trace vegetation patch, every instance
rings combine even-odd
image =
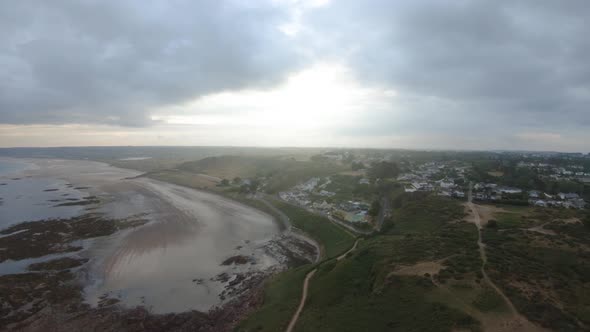
[[[565,222],[574,214],[583,214],[581,211],[533,208],[526,214],[516,214],[512,218],[512,224],[505,222],[502,229],[487,228],[482,231],[483,239],[487,247],[488,263],[486,268],[489,275],[511,300],[521,314],[525,315],[530,320],[552,329],[563,331],[573,331],[580,330],[582,324],[590,324],[590,229],[579,223]],[[527,219],[536,224],[542,224],[544,228],[552,230],[555,235],[544,234],[539,232],[530,232],[516,227],[517,223]],[[502,225],[502,215],[498,219],[498,225]]]
[[[57,271],[69,269],[80,266],[86,263],[89,259],[79,258],[65,257],[61,258],[52,260],[45,262],[36,263],[29,265],[28,270],[33,271],[50,271],[52,270]]]
[[[354,242],[353,236],[348,232],[333,223],[325,217],[309,212],[306,210],[274,199],[271,203],[288,216],[292,225],[310,236],[321,244],[326,258],[336,257],[344,252],[352,246]]]
[[[505,311],[507,308],[503,298],[493,289],[485,285],[477,295],[477,296],[472,303],[475,308],[483,312],[487,312],[494,311],[494,312]]]
[[[28,222],[21,223],[2,230],[0,234],[8,235],[0,238],[0,247],[5,249],[0,251],[0,262],[10,259],[15,260],[38,257],[58,253],[78,251],[82,248],[72,244],[72,241],[109,235],[123,229],[142,225],[148,221],[137,217],[132,217],[124,219],[109,219],[100,214],[91,213],[67,219],[59,219]]]

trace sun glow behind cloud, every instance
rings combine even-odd
[[[159,109],[151,119],[169,124],[192,125],[211,125],[259,127],[277,130],[293,130],[302,131],[327,129],[342,126],[352,125],[357,117],[370,106],[380,103],[388,103],[397,96],[394,90],[360,86],[348,68],[339,64],[329,64],[323,63],[290,75],[284,83],[272,89],[264,90],[248,90],[224,92],[205,96],[184,105]]]

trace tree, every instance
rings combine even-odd
[[[325,156],[321,155],[317,154],[319,155],[314,155],[310,157],[310,159],[312,162],[316,162],[321,163],[329,161],[329,158]]]
[[[227,179],[222,179],[220,183],[221,186],[228,186],[229,184],[229,180]]]
[[[374,179],[381,178],[393,178],[398,176],[400,171],[397,163],[384,161],[382,161],[372,165],[368,172],[370,177]]]
[[[241,183],[242,179],[239,177],[235,177],[233,180],[233,184],[237,184],[236,185]]]
[[[250,192],[256,192],[258,189],[261,183],[260,180],[256,179],[252,179],[254,180],[251,180],[249,188]]]
[[[368,214],[371,216],[376,217],[379,213],[381,206],[379,200],[374,200],[376,201],[373,201],[369,210],[368,209]]]
[[[351,167],[352,171],[355,171],[366,168],[365,167],[365,165],[361,162],[352,162]]]
[[[493,219],[492,219],[488,221],[486,227],[491,228],[497,228],[498,226],[497,221]]]

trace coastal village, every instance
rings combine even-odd
[[[470,179],[471,166],[468,162],[453,160],[418,163],[407,161],[402,162],[403,172],[393,179],[371,179],[368,175],[368,165],[391,160],[386,156],[363,156],[353,155],[347,152],[329,152],[323,154],[323,157],[336,162],[348,161],[363,167],[341,176],[349,176],[348,185],[352,182],[355,187],[374,186],[380,181],[392,181],[402,187],[404,192],[432,192],[440,196],[464,200],[468,198],[471,184],[472,198],[475,201],[544,207],[554,207],[578,209],[585,209],[587,204],[582,196],[573,192],[560,192],[552,194],[539,190],[527,190],[492,182],[475,182]],[[339,194],[343,189],[338,186],[338,181],[334,181],[334,175],[325,177],[315,177],[279,193],[279,197],[285,201],[303,207],[308,210],[354,224],[371,223],[374,216],[370,212],[372,201],[367,199],[349,199],[352,195],[348,197]],[[545,163],[519,162],[517,168],[531,168],[548,179],[558,181],[574,181],[585,182],[590,179],[590,173],[584,172],[584,168],[580,165],[557,167]]]
[[[336,192],[327,190],[327,188],[332,182],[330,177],[320,178],[316,177],[294,187],[290,191],[279,192],[279,197],[283,200],[290,203],[298,205],[314,212],[333,217],[351,223],[366,223],[370,221],[369,209],[371,203],[359,200],[337,200],[333,199],[337,194]],[[368,178],[362,177],[357,182],[368,186],[370,182]]]

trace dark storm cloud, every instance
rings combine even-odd
[[[169,2],[123,1],[5,1],[0,4],[0,123],[28,124],[33,123],[107,123],[129,125],[141,125],[149,123],[149,110],[154,107],[181,102],[211,92],[255,86],[268,86],[280,80],[297,62],[285,38],[276,27],[287,15],[283,8],[269,4],[234,1],[173,1]]]
[[[454,122],[466,122],[455,116],[472,116],[470,122],[497,127],[535,126],[539,128],[563,128],[587,126],[590,119],[588,104],[590,100],[590,44],[590,2],[582,0],[570,1],[376,1],[335,1],[331,7],[316,11],[306,17],[306,23],[312,27],[312,34],[322,35],[315,44],[324,46],[320,51],[350,64],[363,81],[389,85],[411,99],[421,100],[417,106],[402,100],[400,105],[406,108],[407,114],[401,122],[394,124],[387,120],[387,112],[380,113],[381,119],[367,119],[369,127],[376,125],[396,131],[401,125],[410,130],[419,126],[438,127],[445,131]],[[430,102],[431,98],[438,98],[441,102]]]

